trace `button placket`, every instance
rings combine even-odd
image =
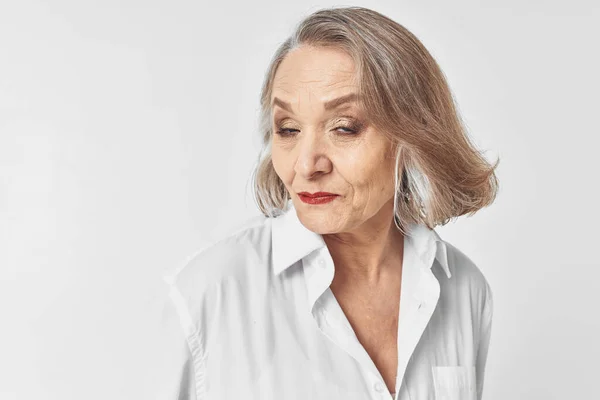
[[[378,381],[376,382],[375,382],[373,386],[375,391],[379,393],[380,393],[384,392],[385,388],[385,386],[382,382]]]
[[[324,259],[323,258],[319,258],[318,260],[318,264],[321,269],[324,269],[326,267],[326,263]]]

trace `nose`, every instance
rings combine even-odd
[[[316,176],[330,172],[332,168],[332,164],[328,154],[326,139],[321,135],[305,130],[303,135],[300,135],[299,141],[296,147],[298,151],[295,169],[296,174],[300,175],[304,179],[309,180],[315,178]]]

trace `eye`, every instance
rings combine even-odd
[[[281,136],[286,137],[292,136],[295,134],[291,132],[298,132],[298,130],[294,129],[284,128],[280,128],[277,130],[277,134]]]
[[[350,116],[343,116],[338,119],[337,123],[340,123],[334,130],[338,132],[342,135],[349,136],[355,136],[359,134],[363,129],[363,124],[355,118]]]
[[[345,131],[341,133],[349,134],[354,134],[356,133],[356,129],[353,129],[345,127],[339,126],[341,127],[337,127],[336,130],[345,130]]]
[[[334,130],[337,131],[342,134],[350,135],[354,135],[358,132],[358,128],[352,128],[341,126],[334,128]],[[284,128],[280,128],[275,132],[281,136],[286,137],[293,136],[299,131],[296,129]]]

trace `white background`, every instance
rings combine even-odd
[[[282,2],[120,1],[0,1],[0,399],[153,399],[151,375],[155,312],[159,303],[162,272],[183,262],[192,253],[258,213],[251,192],[250,177],[260,147],[257,126],[259,90],[271,55],[305,14],[336,3]],[[508,0],[495,2],[441,1],[376,1],[345,4],[367,6],[393,18],[417,35],[437,60],[447,76],[471,135],[490,161],[501,158],[498,174],[501,186],[496,204],[436,230],[475,261],[491,284],[496,304],[484,395],[487,400],[524,399],[589,399],[598,394],[598,361],[600,354],[598,227],[598,122],[600,7],[594,1],[562,2]]]

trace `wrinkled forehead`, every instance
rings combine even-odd
[[[359,102],[356,71],[352,58],[345,53],[336,49],[303,47],[290,52],[281,62],[275,74],[272,86],[270,102],[271,106],[289,104],[298,106],[309,101],[313,105],[331,106],[333,100],[343,96],[348,96],[355,92],[354,98],[347,98],[348,102]]]

